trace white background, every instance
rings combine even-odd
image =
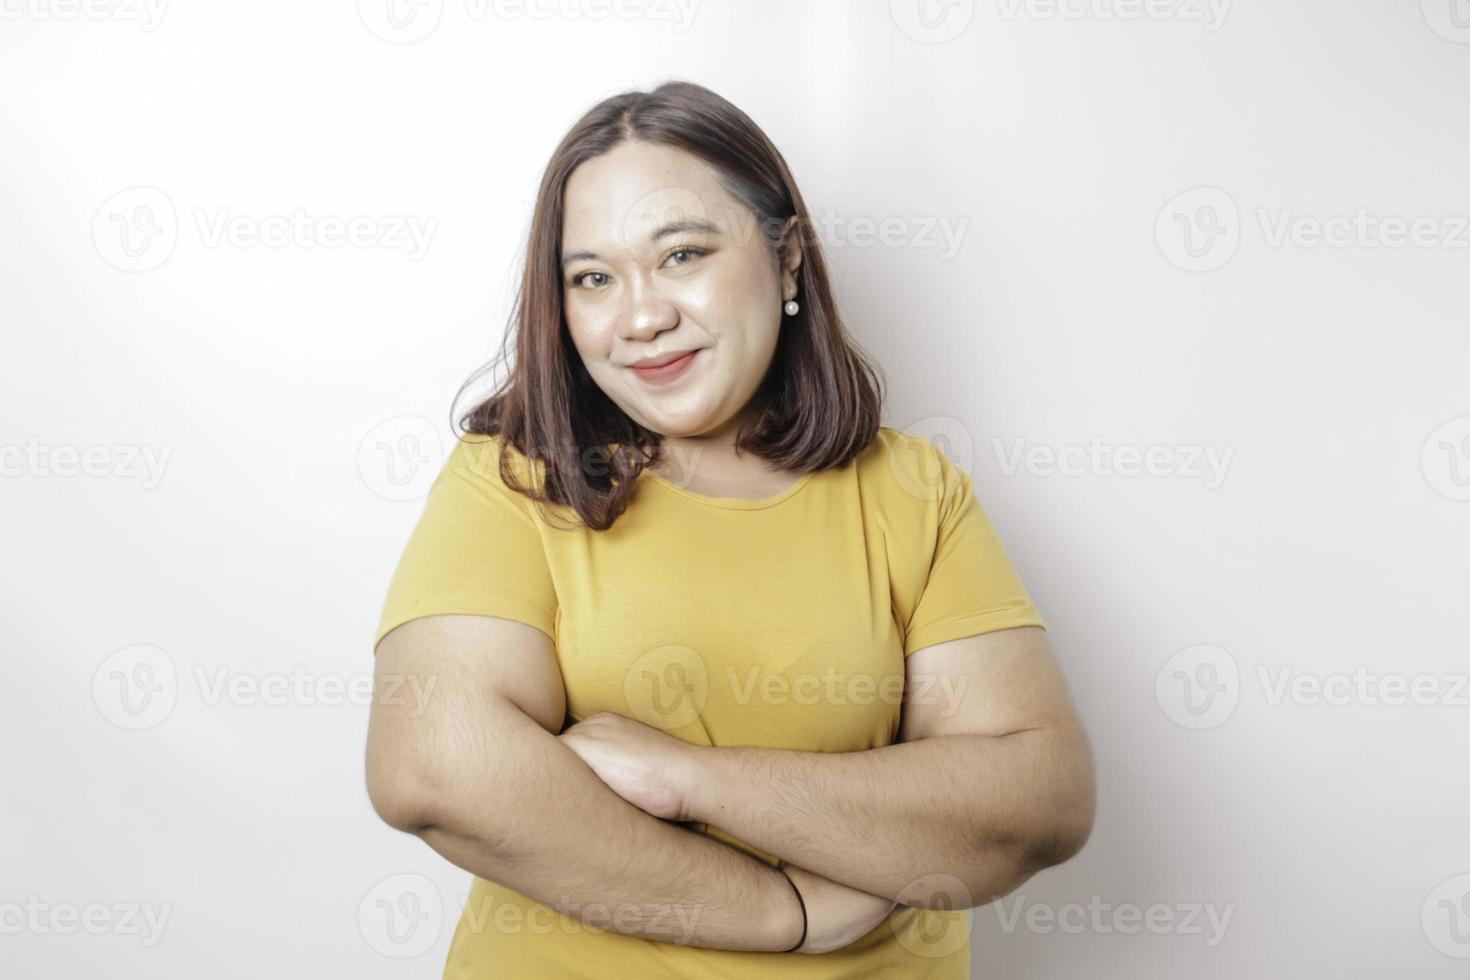
[[[361,774],[371,639],[389,576],[447,443],[450,396],[498,347],[536,183],[556,140],[601,96],[679,76],[709,85],[751,114],[783,151],[820,223],[847,323],[889,378],[888,424],[937,438],[966,467],[1046,620],[1097,751],[1101,807],[1084,853],[973,915],[976,977],[1461,977],[1470,965],[1470,698],[1464,600],[1470,588],[1470,338],[1468,334],[1470,5],[1458,0],[1253,0],[1215,7],[1183,0],[979,0],[864,2],[626,4],[638,16],[429,0],[394,28],[381,2],[126,5],[0,0],[0,419],[5,683],[0,688],[0,959],[13,977],[437,977],[469,876],[372,814]],[[342,245],[301,230],[265,245],[247,236],[295,213],[327,222],[361,218],[362,242]],[[407,910],[421,898],[419,927],[389,936],[382,903]],[[1129,448],[1154,451],[1152,472],[1119,473]],[[393,228],[406,218],[428,231],[417,250]]]

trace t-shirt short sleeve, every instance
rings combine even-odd
[[[526,623],[555,638],[556,597],[542,539],[543,525],[536,511],[536,502],[506,485],[499,470],[500,438],[475,435],[460,438],[428,493],[420,516],[401,555],[390,584],[373,643],[375,648],[389,632],[406,622],[429,615],[466,614],[498,617]],[[525,459],[511,447],[513,472],[524,485],[529,470]]]
[[[972,635],[1023,626],[1046,627],[974,491],[972,478],[932,444],[933,463],[939,475],[935,488],[938,510],[936,546],[928,577],[905,631],[904,656],[933,645]]]

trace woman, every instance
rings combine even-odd
[[[375,645],[382,691],[407,676],[434,693],[426,705],[379,697],[372,710],[367,759],[369,795],[379,815],[476,876],[452,941],[445,977],[969,977],[967,913],[1080,850],[1090,832],[1095,801],[1090,750],[1037,613],[964,474],[927,440],[881,425],[881,378],[844,332],[805,205],[782,157],[750,118],[703,86],[675,82],[604,100],[574,125],[549,163],[536,201],[520,295],[508,334],[517,354],[506,384],[461,420],[464,434],[435,483],[391,583]]]

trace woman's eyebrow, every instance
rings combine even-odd
[[[721,232],[719,228],[711,223],[702,219],[692,218],[666,223],[649,236],[651,243],[668,236],[691,231],[701,232],[718,236]],[[564,268],[573,262],[581,260],[596,260],[600,257],[594,252],[587,250],[578,250],[564,253],[561,259],[561,266]]]

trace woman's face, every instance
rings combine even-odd
[[[758,229],[754,213],[724,192],[712,168],[691,154],[666,146],[628,141],[578,167],[568,179],[564,199],[562,290],[569,333],[590,375],[611,400],[645,428],[676,440],[718,434],[737,423],[772,361],[787,297],[795,296],[800,250],[793,234],[786,268],[780,268]],[[660,375],[634,370],[635,364],[693,351],[693,357]]]

